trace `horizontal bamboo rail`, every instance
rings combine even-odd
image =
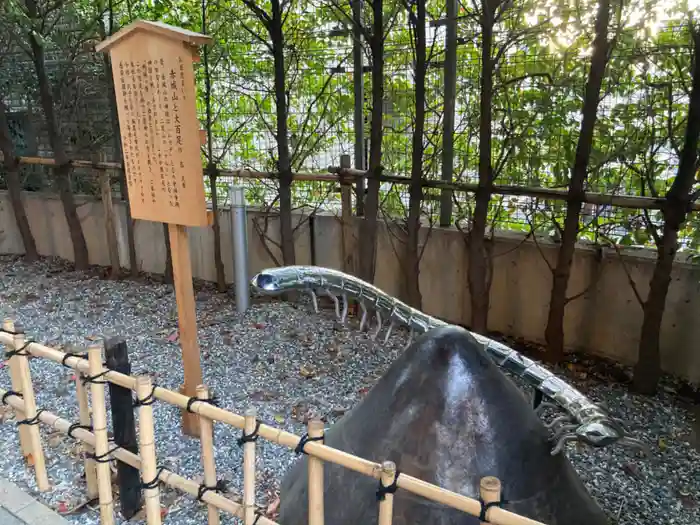
[[[602,206],[611,206],[628,209],[662,209],[666,199],[652,197],[629,195],[617,195],[608,193],[586,192],[580,196],[582,202]],[[293,173],[291,178],[295,181],[352,184],[361,179],[366,179],[370,177],[367,171],[349,168],[330,167],[327,173]],[[548,200],[569,201],[568,190],[537,187],[493,184],[491,189],[492,193],[499,195],[523,196]],[[421,188],[425,188],[473,193],[479,188],[477,183],[451,182],[439,180],[425,179],[421,181]],[[220,176],[259,180],[280,178],[280,173],[242,169],[226,170],[216,168],[215,173]],[[85,160],[69,160],[70,167],[91,168],[98,170],[123,170],[122,164],[115,162],[96,162]],[[35,157],[17,157],[19,164],[56,166],[54,158]],[[382,174],[377,178],[382,182],[404,185],[411,185],[410,177]],[[690,206],[691,211],[700,211],[700,202],[693,202]]]
[[[403,473],[396,479],[398,487],[414,494],[475,516],[480,516],[481,504],[478,500],[447,490]],[[380,481],[383,465],[344,452],[316,441],[308,441],[303,448],[308,455],[346,468]],[[24,349],[35,357],[42,357],[64,365],[84,373],[89,371],[88,360],[32,341]],[[245,429],[245,417],[206,403],[191,403],[190,410],[211,420],[228,424],[242,430]],[[262,438],[294,450],[300,442],[301,436],[260,423],[258,434]],[[489,521],[496,525],[546,525],[540,522],[518,515],[498,507],[491,507],[489,511]],[[187,410],[190,398],[179,393],[157,386],[152,393],[155,398]],[[105,380],[134,391],[136,390],[136,377],[109,370],[104,376]],[[11,335],[0,331],[0,343],[13,349],[13,340]],[[242,511],[242,507],[238,506],[236,512]]]
[[[163,469],[158,471],[158,479],[165,484],[187,493],[195,498],[199,496],[200,485],[194,481],[179,475],[167,469]],[[243,518],[243,506],[213,491],[208,491],[201,496],[201,500],[239,518]],[[71,423],[50,412],[44,410],[39,415],[39,420],[48,426],[64,434],[68,435]],[[110,454],[115,458],[137,469],[141,469],[141,460],[139,456],[122,448],[117,448]],[[95,447],[96,441],[94,433],[82,428],[77,428],[72,430],[72,436],[91,447]],[[25,401],[15,396],[9,396],[5,401],[16,410],[23,410]],[[258,519],[258,525],[279,525],[274,521],[261,515]],[[0,387],[0,396],[8,392]]]

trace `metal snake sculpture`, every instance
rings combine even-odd
[[[615,443],[636,447],[646,452],[647,448],[644,443],[627,435],[620,421],[612,417],[600,406],[594,403],[576,389],[544,367],[503,344],[482,335],[472,332],[473,337],[484,346],[486,351],[499,366],[521,377],[536,389],[535,408],[539,415],[545,407],[562,409],[566,414],[554,418],[545,426],[554,431],[554,445],[552,455],[560,453],[568,442],[578,441],[599,448]],[[317,290],[321,290],[334,301],[336,315],[343,324],[348,316],[349,297],[358,302],[362,312],[360,331],[367,325],[369,313],[368,307],[374,311],[377,319],[377,326],[371,336],[375,340],[383,326],[383,318],[388,318],[390,324],[384,340],[388,339],[395,324],[402,324],[409,327],[411,334],[406,346],[410,345],[413,333],[424,333],[434,328],[449,324],[413,308],[370,284],[343,272],[316,266],[287,266],[263,270],[252,279],[251,284],[254,291],[262,295],[278,295],[288,291],[301,290],[310,293],[315,311],[318,313]],[[542,397],[546,397],[550,402],[542,402]],[[343,298],[341,307],[338,295]]]

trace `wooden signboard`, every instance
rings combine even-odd
[[[200,148],[201,141],[196,110],[196,95],[190,41],[207,41],[207,37],[162,24],[139,21],[121,31],[99,45],[98,50],[110,50],[127,183],[130,196],[132,218],[190,226],[206,226],[207,215]]]
[[[210,42],[210,37],[157,22],[137,21],[96,46],[96,51],[109,51],[112,65],[126,177],[132,218],[167,223],[172,253],[174,285],[178,310],[180,341],[183,356],[184,380],[182,393],[195,398],[197,386],[203,383],[197,335],[196,315],[187,227],[208,226],[211,222],[206,206],[200,149],[202,138],[196,112],[196,94],[192,62],[197,59],[196,46]],[[187,435],[199,436],[199,426],[195,414],[183,411],[183,430]]]

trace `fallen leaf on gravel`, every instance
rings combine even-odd
[[[89,335],[84,338],[90,341],[95,341],[99,339],[100,339],[100,337],[95,335]]]
[[[250,395],[250,399],[256,401],[269,401],[276,398],[277,394],[267,391],[262,390],[254,392]]]
[[[252,326],[257,329],[263,329],[265,327],[264,323],[258,323],[260,322],[252,324],[254,325]]]
[[[665,451],[667,447],[667,444],[665,438],[661,437],[658,440],[658,446],[661,451]]]
[[[625,463],[622,468],[624,472],[637,479],[643,479],[643,477],[638,468],[635,464],[631,463]]]
[[[679,499],[684,508],[689,509],[695,509],[697,506],[697,502],[692,496],[689,492],[679,491]]]
[[[179,337],[179,331],[175,331],[168,336],[167,339],[170,342],[176,342]]]
[[[285,419],[283,415],[279,414],[276,414],[273,416],[276,422],[281,424],[284,423]]]
[[[59,501],[57,506],[56,511],[61,514],[69,513],[69,509],[65,501]]]
[[[267,507],[265,511],[266,517],[271,518],[276,517],[277,512],[280,504],[280,498],[278,495]]]
[[[312,368],[306,366],[302,366],[301,370],[300,368],[300,373],[303,377],[308,378],[314,377],[316,375],[315,371],[311,369]]]

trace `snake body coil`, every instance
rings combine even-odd
[[[499,366],[521,377],[539,392],[539,398],[546,397],[550,402],[542,403],[536,402],[538,410],[546,406],[554,406],[564,411],[565,415],[554,418],[547,426],[554,429],[555,445],[551,454],[559,453],[567,442],[580,441],[595,447],[601,447],[614,443],[620,443],[645,448],[644,444],[626,435],[622,425],[605,411],[572,386],[541,365],[503,344],[476,333],[472,333],[475,339],[484,345],[485,350]],[[389,338],[393,325],[398,324],[408,326],[412,333],[425,333],[433,328],[449,324],[407,305],[376,287],[348,274],[327,268],[312,266],[288,266],[263,270],[250,281],[253,289],[260,294],[275,295],[292,290],[302,290],[310,293],[317,312],[316,290],[321,290],[333,299],[339,321],[345,322],[348,312],[349,298],[357,301],[362,309],[361,330],[367,325],[368,309],[374,310],[377,320],[377,327],[371,337],[376,338],[383,326],[383,320],[390,320],[390,325],[384,340]],[[338,296],[343,298],[341,307]]]

